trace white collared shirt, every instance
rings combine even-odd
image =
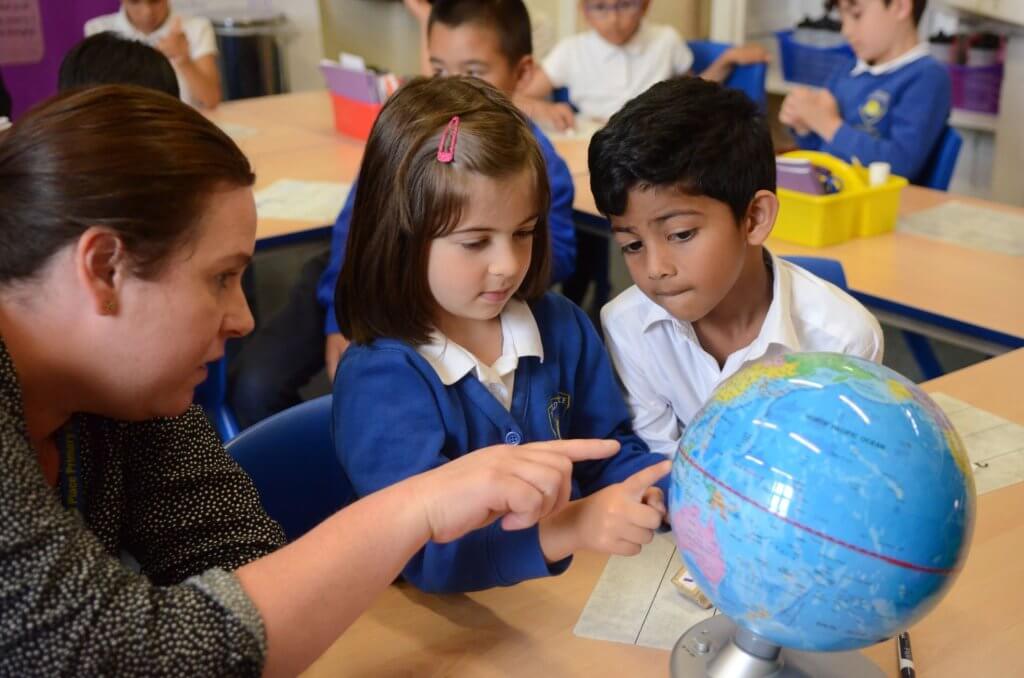
[[[859,59],[854,67],[851,71],[850,75],[855,77],[866,72],[874,76],[879,76],[893,72],[913,62],[930,54],[927,43],[921,42],[913,48],[902,55],[887,62],[873,66],[864,61]]]
[[[190,57],[193,61],[217,52],[216,37],[211,23],[207,18],[178,15],[172,11],[162,25],[154,33],[146,34],[138,30],[129,20],[123,6],[119,12],[96,17],[86,22],[84,29],[86,36],[107,31],[112,32],[124,38],[141,42],[154,47],[169,33],[176,17],[181,20],[181,29],[188,41]],[[181,100],[195,107],[199,103],[191,97],[191,93],[183,77],[175,65],[174,69],[177,77]]]
[[[566,38],[559,42],[543,62],[543,70],[555,88],[568,87],[570,97],[582,116],[597,119],[607,119],[621,108],[626,102],[642,93],[655,83],[688,72],[693,62],[692,52],[673,27],[644,22],[626,45],[616,46],[609,43],[593,30]]]
[[[604,306],[601,315],[608,349],[625,392],[636,433],[656,452],[674,456],[684,429],[720,383],[751,362],[793,352],[827,351],[852,355],[881,362],[884,342],[878,321],[861,304],[839,288],[790,263],[771,256],[774,276],[771,302],[759,333],[752,343],[729,355],[722,367],[703,349],[690,322],[679,321],[633,286]]]
[[[484,364],[472,353],[436,330],[432,333],[429,343],[419,346],[416,350],[433,368],[444,385],[450,386],[472,372],[508,411],[511,406],[515,374],[520,357],[537,357],[543,362],[543,347],[538,325],[527,303],[513,298],[506,305],[500,316],[502,332],[502,353],[492,366]]]

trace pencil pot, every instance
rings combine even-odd
[[[821,87],[825,85],[832,73],[841,68],[851,69],[856,61],[854,53],[848,44],[833,46],[818,46],[801,43],[794,39],[792,30],[776,32],[778,42],[783,76],[786,81]]]
[[[829,154],[811,151],[796,151],[784,155],[810,160],[814,165],[825,168],[841,181],[842,189],[837,193],[826,195],[814,195],[780,188],[777,192],[781,208],[773,231],[773,237],[808,247],[823,247],[838,244],[854,238],[877,235],[894,230],[898,219],[900,195],[908,183],[905,178],[893,175],[881,186],[868,186],[866,169],[852,166]]]
[[[359,101],[331,92],[330,95],[333,107],[335,128],[343,134],[361,140],[367,140],[375,120],[382,108],[382,104]]]
[[[951,81],[952,99],[952,108],[990,114],[998,114],[1001,87],[1003,76],[1003,65],[999,63],[989,65],[975,66],[947,65]]]

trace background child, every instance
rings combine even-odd
[[[84,39],[74,46],[65,56],[61,64],[58,77],[58,90],[62,92],[77,87],[105,84],[133,84],[157,90],[179,99],[180,94],[177,79],[169,61],[161,52],[142,43],[121,38],[110,32],[102,32]]]
[[[635,284],[601,310],[605,337],[632,412],[634,429],[656,453],[674,454],[683,430],[717,385],[750,362],[792,351],[832,351],[881,361],[882,334],[875,318],[849,295],[829,283],[767,252],[763,245],[772,228],[779,207],[775,192],[775,160],[770,133],[756,105],[740,93],[701,79],[686,77],[660,83],[629,103],[592,140],[589,155],[592,188],[599,210],[610,218],[612,230]]]
[[[337,452],[357,493],[367,495],[424,470],[441,466],[489,442],[506,444],[576,437],[616,438],[623,446],[613,458],[574,467],[570,506],[532,529],[514,533],[488,526],[449,544],[428,543],[403,570],[407,579],[426,591],[466,591],[502,585],[564,571],[573,552],[584,548],[616,553],[634,553],[653,536],[664,515],[664,486],[669,465],[650,453],[629,429],[629,417],[597,333],[583,313],[564,298],[547,292],[550,247],[547,237],[548,192],[543,157],[526,121],[505,97],[476,78],[419,79],[403,87],[385,106],[374,127],[364,157],[349,239],[354,256],[345,259],[338,285],[338,324],[352,343],[340,361],[334,388],[334,425]]]
[[[543,61],[542,68],[537,70],[525,93],[533,99],[522,105],[529,115],[542,124],[561,130],[573,126],[574,114],[569,105],[544,101],[556,88],[567,87],[572,100],[582,116],[604,120],[620,109],[627,101],[643,92],[655,83],[690,71],[694,56],[673,27],[642,22],[652,0],[581,0],[580,5],[584,18],[592,30],[562,39]],[[757,45],[730,48],[700,75],[719,82],[727,78],[735,65],[768,60],[767,52]]]
[[[877,161],[888,162],[895,173],[916,182],[927,169],[927,161],[939,140],[951,111],[951,84],[945,67],[929,55],[927,44],[919,41],[916,27],[926,7],[926,0],[830,0],[829,7],[839,6],[843,33],[859,59],[852,71],[834,73],[825,89],[798,87],[786,97],[780,113],[780,121],[792,128],[800,147],[828,152],[847,161],[856,158],[864,164]]]
[[[85,23],[85,35],[90,36],[98,32],[111,31],[126,38],[146,43],[161,51],[171,62],[177,76],[182,100],[196,107],[214,108],[222,99],[215,35],[211,23],[206,18],[182,16],[173,13],[168,0],[122,0],[120,11],[114,14],[99,16]]]
[[[233,366],[231,400],[240,424],[248,425],[300,401],[299,389],[326,365],[330,379],[347,342],[338,329],[334,305],[335,287],[345,254],[350,220],[359,187],[354,185],[334,227],[329,258],[318,256],[306,263],[284,309],[247,343]],[[529,14],[522,0],[439,0],[433,4],[426,30],[428,53],[432,72],[441,75],[470,75],[482,79],[510,97],[530,78],[534,69]],[[572,273],[576,256],[576,243],[572,218],[573,182],[567,166],[538,127],[530,125],[543,153],[551,194],[551,205],[547,216],[553,251],[551,282],[563,281]]]

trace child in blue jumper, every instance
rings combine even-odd
[[[919,41],[916,27],[926,7],[926,0],[830,0],[829,6],[839,6],[843,33],[859,59],[854,69],[833,74],[825,89],[797,88],[786,97],[780,113],[780,121],[793,129],[799,147],[828,152],[847,161],[857,158],[863,164],[880,161],[889,163],[894,173],[918,182],[927,170],[927,161],[940,139],[951,110],[951,86],[946,68],[928,54],[927,45]]]
[[[430,543],[405,566],[404,577],[423,590],[443,592],[476,590],[559,573],[567,568],[572,554],[580,548],[620,554],[635,554],[664,520],[667,464],[632,433],[629,416],[600,339],[584,312],[560,296],[547,292],[550,246],[547,220],[549,195],[543,156],[525,118],[504,96],[476,78],[453,77],[415,80],[403,87],[384,107],[367,143],[348,241],[349,252],[340,273],[336,305],[340,330],[352,342],[340,361],[334,387],[334,427],[336,450],[357,494],[366,495],[485,446],[581,437],[617,439],[622,448],[612,459],[577,463],[565,492],[573,499],[567,508],[530,529],[513,532],[491,525],[448,544]]]

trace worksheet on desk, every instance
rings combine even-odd
[[[1024,480],[1024,426],[1020,425],[942,393],[932,393],[932,398],[947,415],[964,443],[972,466],[977,494],[983,494]]]
[[[311,181],[303,181],[291,179],[282,179],[255,193],[255,197],[258,219],[276,219],[311,222],[319,225],[334,224],[352,186],[348,183]]]
[[[898,225],[899,230],[917,235],[945,241],[965,247],[1016,256],[1024,256],[1024,217],[1009,213],[985,208],[953,200],[932,208],[922,210],[900,218]]]
[[[612,556],[609,560],[577,622],[574,633],[581,637],[670,650],[679,637],[693,625],[711,616],[715,612],[701,609],[678,592],[670,580],[682,565],[670,533],[659,535],[635,557]],[[964,443],[971,461],[978,495],[1024,481],[1024,427],[945,394],[933,392],[932,398],[948,416]]]

